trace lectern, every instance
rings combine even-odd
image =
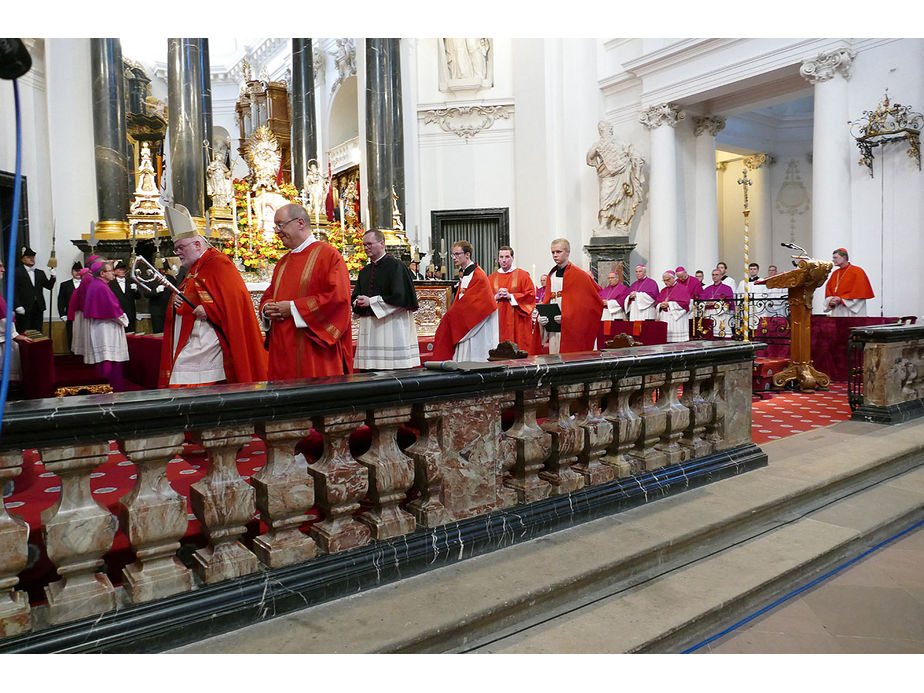
[[[801,258],[797,268],[785,273],[768,278],[765,283],[768,288],[787,288],[790,311],[791,334],[790,359],[788,366],[773,377],[774,386],[781,387],[791,380],[797,380],[800,388],[813,390],[819,387],[827,387],[830,383],[830,377],[814,368],[811,357],[811,326],[812,300],[814,291],[824,284],[832,268],[832,263],[810,258]]]

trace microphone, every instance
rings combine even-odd
[[[795,248],[794,244],[782,242],[779,244],[783,247],[789,248],[791,249],[795,249]]]
[[[12,80],[24,75],[32,68],[32,59],[22,40],[17,38],[0,38],[0,78]]]
[[[451,371],[455,371],[459,370],[459,364],[452,360],[448,360],[444,361],[428,361],[423,364],[425,368],[433,370]]]

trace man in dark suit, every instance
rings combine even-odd
[[[83,267],[79,261],[74,263],[71,270],[72,278],[62,282],[57,299],[57,305],[59,316],[65,323],[67,339],[66,345],[69,351],[72,343],[72,331],[73,327],[72,322],[68,320],[68,309],[70,300],[74,292],[80,284],[81,280],[80,275],[80,271]]]
[[[49,270],[50,278],[42,270],[35,268],[35,252],[30,248],[24,247],[21,256],[21,263],[15,268],[14,295],[14,307],[16,316],[15,320],[17,331],[22,332],[29,330],[41,331],[43,326],[43,317],[46,306],[44,295],[44,290],[50,290],[55,283],[54,270]]]
[[[119,302],[129,321],[126,327],[126,332],[131,333],[135,332],[137,315],[135,303],[136,299],[141,297],[136,284],[126,277],[127,269],[125,263],[121,260],[117,260],[114,265],[115,278],[109,284]]]

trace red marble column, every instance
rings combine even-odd
[[[48,618],[50,623],[58,624],[99,614],[116,608],[115,590],[104,572],[97,572],[104,564],[103,556],[110,549],[118,524],[116,517],[93,499],[90,486],[90,474],[107,459],[110,447],[108,441],[79,446],[45,448],[40,451],[46,469],[58,475],[61,483],[61,493],[57,503],[42,512],[43,532],[47,553],[62,579],[46,586],[45,591],[48,602]]]
[[[551,493],[551,484],[538,476],[543,469],[551,451],[551,435],[542,429],[537,422],[537,409],[550,399],[550,387],[517,392],[515,403],[515,422],[504,434],[504,438],[514,441],[516,449],[516,461],[511,471],[513,476],[504,483],[514,490],[520,503],[528,503],[548,497]]]
[[[363,423],[365,415],[362,411],[317,417],[313,421],[313,428],[324,438],[324,452],[320,460],[309,465],[309,471],[314,479],[317,498],[316,504],[324,513],[324,520],[312,526],[311,536],[325,553],[333,553],[365,545],[371,541],[371,533],[367,526],[357,521],[353,514],[360,508],[359,502],[367,496],[369,486],[367,469],[354,460],[349,450],[349,435]]]
[[[418,429],[419,435],[416,441],[404,451],[414,460],[415,475],[414,488],[419,495],[407,505],[407,509],[414,517],[420,527],[436,527],[446,522],[446,510],[440,499],[443,479],[439,463],[442,457],[442,450],[439,444],[442,417],[439,405],[433,402],[414,405],[412,415],[412,425]]]
[[[190,590],[192,586],[191,574],[175,555],[188,526],[187,500],[174,491],[167,478],[167,464],[183,450],[184,433],[151,437],[129,439],[120,443],[120,449],[135,465],[138,471],[136,484],[130,493],[120,501],[119,508],[123,526],[138,560],[123,569],[123,580],[127,591],[133,603],[149,601]]]
[[[29,631],[32,627],[29,601],[26,592],[13,589],[18,581],[18,574],[26,567],[28,554],[28,542],[29,528],[27,523],[21,519],[8,514],[2,499],[0,497],[0,637],[8,637]],[[22,452],[18,450],[10,450],[0,453],[0,490],[5,483],[19,475],[22,470]]]
[[[576,462],[583,445],[583,431],[571,417],[571,409],[575,402],[581,395],[584,388],[583,384],[553,386],[548,418],[542,423],[541,428],[550,434],[552,442],[551,451],[544,470],[539,474],[540,478],[550,483],[552,494],[568,493],[584,487],[584,478],[570,467]]]
[[[572,467],[584,477],[585,485],[595,485],[614,480],[614,468],[601,463],[600,459],[613,440],[613,425],[601,415],[601,399],[611,390],[611,381],[605,380],[587,383],[578,405],[579,412],[575,420],[583,432],[583,445],[576,464]]]
[[[397,441],[397,429],[409,420],[411,405],[368,412],[367,420],[373,438],[369,451],[359,457],[358,462],[368,469],[369,489],[368,496],[372,504],[372,508],[360,514],[357,519],[370,528],[373,539],[382,540],[413,532],[416,528],[415,517],[399,507],[414,480],[414,461],[400,450]]]
[[[258,558],[239,541],[246,531],[246,525],[255,515],[254,490],[239,474],[236,463],[237,455],[242,446],[252,440],[252,428],[232,428],[228,427],[194,432],[194,441],[205,447],[209,455],[209,468],[205,477],[190,487],[190,500],[193,511],[207,532],[209,539],[208,545],[194,553],[194,570],[203,582],[209,584],[250,574],[258,570]]]
[[[310,433],[313,424],[309,418],[291,421],[257,423],[256,434],[267,443],[267,460],[265,466],[250,479],[255,491],[256,505],[262,519],[269,527],[268,532],[254,539],[253,550],[262,563],[272,568],[276,568],[309,560],[317,555],[317,546],[313,539],[298,528],[310,518],[308,514],[315,502],[314,485],[305,456],[294,454],[296,443]]]

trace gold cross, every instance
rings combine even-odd
[[[738,184],[744,186],[744,192],[745,208],[749,207],[748,206],[748,186],[752,185],[753,181],[747,178],[748,169],[744,169],[743,173],[743,177],[738,179]]]

